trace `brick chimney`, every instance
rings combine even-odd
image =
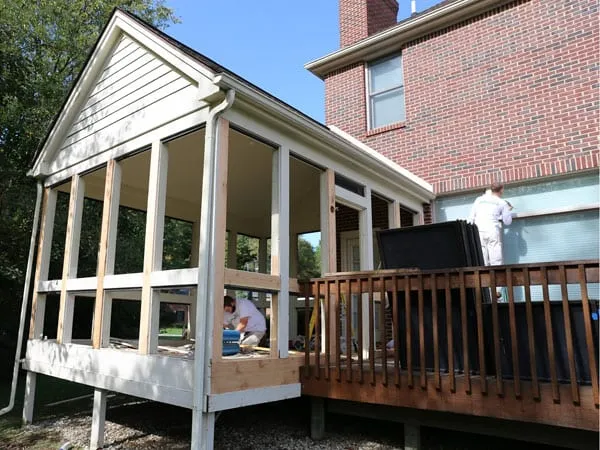
[[[342,48],[358,41],[393,25],[397,23],[397,17],[399,6],[397,0],[339,0],[340,42]]]

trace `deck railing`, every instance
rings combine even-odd
[[[457,379],[460,378],[459,388],[469,395],[475,386],[479,394],[539,401],[543,391],[552,397],[552,403],[571,402],[575,406],[580,405],[580,386],[591,386],[594,406],[598,407],[598,293],[599,272],[598,261],[583,261],[423,271],[417,270],[391,270],[334,274],[302,283],[300,287],[306,300],[306,331],[313,338],[305,347],[305,362],[301,377],[306,380],[323,378],[330,383],[353,383],[414,388],[452,394],[457,392]],[[311,307],[310,300],[318,297],[321,301],[312,303],[316,308]],[[509,381],[510,392],[504,388]]]

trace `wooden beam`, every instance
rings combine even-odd
[[[271,274],[278,277],[280,286],[277,294],[272,296],[271,327],[270,331],[271,343],[271,357],[287,358],[288,354],[289,328],[289,274],[290,270],[289,253],[290,234],[289,223],[289,202],[290,198],[289,183],[289,148],[281,147],[273,153],[272,170],[272,189],[271,238]]]
[[[41,338],[43,331],[46,295],[38,293],[38,288],[41,282],[47,280],[48,276],[49,265],[56,207],[57,191],[50,188],[44,188],[43,204],[37,254],[35,278],[34,281],[34,289],[32,301],[31,319],[29,333],[29,339]]]
[[[114,272],[114,256],[116,245],[116,240],[121,181],[121,167],[116,161],[110,160],[107,165],[104,194],[103,212],[98,256],[96,297],[92,330],[92,342],[93,348],[100,348],[108,345],[109,336],[105,333],[110,330],[110,312],[111,308],[110,299],[106,297],[104,287],[104,276]]]
[[[265,387],[287,385],[299,382],[299,369],[305,359],[300,355],[281,359],[257,359],[235,360],[222,360],[217,362],[213,361],[212,372],[212,382],[211,393],[216,394],[235,391],[240,391]]]
[[[168,164],[168,147],[162,142],[158,140],[152,144],[148,195],[144,260],[144,279],[143,284],[140,317],[139,352],[143,354],[156,353],[158,343],[158,314],[160,303],[157,293],[151,286],[150,278],[153,271],[160,271],[162,267],[164,225]]]
[[[225,284],[225,253],[224,255],[227,211],[228,168],[229,146],[229,121],[223,118],[219,118],[217,124],[217,137],[215,169],[215,189],[213,199],[213,215],[214,219],[212,233],[212,240],[210,244],[213,248],[210,275],[212,279],[212,290],[209,295],[214,299],[214,311],[212,311],[213,321],[207,323],[207,335],[212,335],[212,353],[213,361],[222,358],[222,352],[223,296]],[[209,392],[209,387],[205,390]]]
[[[75,295],[67,293],[67,280],[71,278],[77,278],[77,271],[81,228],[85,189],[85,183],[79,175],[75,175],[72,179],[65,241],[62,280],[58,320],[57,339],[57,343],[67,343],[71,342]]]
[[[224,271],[224,285],[229,288],[236,288],[257,291],[275,292],[279,291],[281,287],[280,280],[278,276],[254,272],[245,271],[226,268]]]

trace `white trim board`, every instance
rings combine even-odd
[[[207,401],[206,412],[213,412],[225,410],[288,399],[300,397],[301,393],[301,384],[297,383],[284,385],[267,387],[217,394],[208,394]]]

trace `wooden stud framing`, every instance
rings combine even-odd
[[[272,176],[272,195],[271,234],[271,274],[279,277],[280,283],[280,289],[278,295],[272,295],[271,332],[271,357],[288,358],[289,324],[289,274],[290,270],[289,261],[290,234],[289,213],[289,148],[281,147],[273,153]]]
[[[46,299],[46,295],[38,293],[40,282],[47,280],[48,274],[55,215],[56,208],[57,192],[50,188],[45,188],[43,196],[43,204],[36,262],[36,271],[34,281],[34,289],[33,293],[29,339],[40,338],[43,331],[44,318]]]
[[[113,273],[114,269],[118,214],[120,200],[121,172],[120,164],[111,159],[107,165],[104,193],[104,197],[102,221],[98,256],[96,296],[92,334],[92,342],[93,348],[105,347],[108,343],[110,328],[110,313],[112,305],[111,297],[104,291],[104,277]]]
[[[220,360],[222,356],[222,338],[223,308],[223,296],[225,280],[225,256],[223,250],[225,243],[226,217],[227,207],[228,169],[229,145],[229,122],[223,118],[219,118],[217,124],[217,139],[215,177],[213,199],[213,208],[214,226],[211,241],[207,244],[212,246],[211,257],[212,255],[211,267],[209,271],[209,283],[212,287],[208,294],[214,299],[213,323],[207,323],[207,337],[212,333],[212,360]],[[208,311],[208,318],[212,311]]]
[[[320,217],[321,239],[321,269],[323,274],[336,272],[337,266],[336,231],[336,200],[335,171],[332,169],[327,169],[321,173],[320,180]],[[336,329],[340,324],[332,323],[329,324],[330,336],[323,336],[321,343],[321,352],[325,351],[325,343],[328,338],[331,350],[337,352],[335,340]],[[330,312],[327,317],[333,318],[335,315]]]
[[[391,229],[396,228],[400,228],[401,226],[400,205],[398,201],[394,200],[388,204],[388,227]]]
[[[160,141],[155,141],[152,146],[151,155],[145,241],[144,264],[144,277],[142,292],[140,319],[139,352],[143,354],[155,353],[158,345],[158,314],[160,303],[157,293],[150,285],[150,274],[154,271],[159,271],[162,267],[163,239],[167,180],[168,166],[168,150],[165,144]]]
[[[73,319],[74,305],[75,295],[67,293],[67,280],[71,278],[76,278],[78,261],[83,208],[85,189],[85,184],[83,180],[79,175],[75,175],[72,179],[64,251],[64,257],[58,321],[57,338],[57,343],[67,343],[71,342]]]

